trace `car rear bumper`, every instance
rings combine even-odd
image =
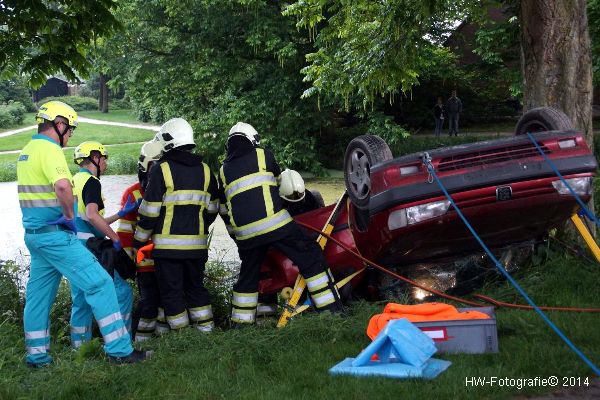
[[[517,181],[523,181],[551,177],[555,176],[554,171],[546,161],[542,160],[536,161],[528,160],[503,165],[493,166],[456,175],[441,176],[440,181],[450,194],[490,186],[499,186],[513,183]],[[435,182],[429,182],[425,178],[422,182],[391,188],[371,197],[369,209],[369,214],[373,215],[402,204],[443,196],[443,192]],[[598,166],[595,158],[592,154],[551,160],[563,176],[582,173],[595,172]]]

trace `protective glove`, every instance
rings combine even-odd
[[[117,214],[121,218],[133,211],[136,211],[139,207],[142,201],[142,199],[141,198],[136,201],[131,197],[128,197],[126,204],[123,206],[121,210],[119,210]]]
[[[62,225],[72,232],[77,233],[77,228],[74,219],[69,219],[62,215],[61,217],[55,220],[51,221],[47,221],[48,226],[49,225]]]
[[[113,241],[112,245],[115,251],[119,252],[122,248],[121,242],[119,241]]]

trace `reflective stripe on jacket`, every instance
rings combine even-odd
[[[276,177],[279,173],[279,169],[271,153],[261,148],[256,148],[249,153],[225,162],[221,168],[219,177],[222,189],[221,197],[222,205],[219,211],[239,244],[275,231],[293,221],[290,215],[282,206],[278,191],[278,187]]]
[[[63,212],[55,192],[54,185],[59,179],[66,179],[72,182],[72,177],[64,157],[62,150],[58,144],[45,135],[38,134],[33,136],[31,141],[25,146],[18,157],[17,164],[18,196],[23,218],[22,219],[24,228],[37,229],[47,225],[47,221],[55,220],[61,216]]]

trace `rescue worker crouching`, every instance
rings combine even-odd
[[[136,263],[137,271],[137,284],[139,292],[139,298],[134,315],[132,331],[136,342],[147,340],[154,334],[159,335],[169,331],[169,326],[166,321],[161,302],[158,283],[155,273],[154,261],[150,258],[145,258],[141,263]],[[127,203],[141,201],[147,186],[149,172],[162,155],[162,146],[160,142],[153,140],[144,144],[141,148],[138,163],[138,181],[125,190],[121,199],[121,206],[125,206]],[[129,256],[136,261],[133,246],[133,237],[138,221],[138,209],[122,216],[118,221],[117,233],[124,249]]]
[[[122,249],[118,234],[109,226],[120,217],[136,209],[139,204],[134,201],[128,203],[116,214],[105,218],[104,201],[100,178],[107,168],[108,156],[106,149],[101,143],[94,141],[86,141],[77,146],[74,152],[74,161],[81,169],[73,177],[76,199],[76,214],[77,236],[84,244],[92,237],[103,238],[108,237],[113,243],[113,248],[118,251]],[[71,289],[72,301],[71,324],[71,343],[74,348],[79,348],[83,342],[90,341],[92,334],[92,311],[90,306],[86,301],[84,292],[73,285]],[[133,295],[131,287],[115,269],[113,280],[122,317],[127,331],[131,333],[131,313],[133,302]]]
[[[267,149],[260,148],[259,134],[250,124],[240,122],[231,128],[226,145],[227,154],[219,173],[220,189],[220,214],[224,220],[229,231],[234,234],[242,264],[238,281],[233,287],[232,310],[231,320],[233,324],[249,324],[255,322],[258,302],[258,288],[260,267],[270,246],[272,246],[290,258],[298,267],[302,276],[306,279],[308,290],[317,311],[329,310],[333,312],[342,311],[342,306],[330,272],[326,267],[324,256],[318,244],[305,236],[282,205],[279,195],[276,177],[280,174],[280,169],[272,153]]]
[[[283,201],[282,206],[289,212],[291,216],[295,216],[323,207],[322,198],[318,199],[310,190],[306,190],[304,181],[301,175],[295,170],[286,169],[279,175],[279,194]]]
[[[109,275],[77,238],[74,211],[74,198],[72,190],[72,179],[62,150],[67,144],[77,125],[77,113],[67,104],[55,100],[41,106],[36,116],[38,132],[20,153],[17,164],[18,193],[25,232],[25,242],[31,254],[30,274],[26,289],[26,303],[24,313],[24,330],[27,353],[26,362],[33,367],[45,366],[53,362],[50,353],[50,325],[49,316],[62,276],[66,277],[70,284],[83,292],[97,322],[104,341],[104,349],[111,361],[119,363],[132,363],[144,360],[150,353],[133,349],[121,316],[113,283]]]
[[[161,296],[168,324],[172,330],[184,328],[191,323],[201,332],[210,332],[214,327],[213,316],[208,292],[203,283],[205,264],[208,258],[207,230],[218,214],[218,191],[216,179],[200,156],[190,153],[195,146],[192,127],[183,118],[175,118],[166,122],[160,129],[156,136],[163,148],[163,156],[150,172],[147,186],[139,212],[140,218],[135,231],[134,240],[134,247],[138,249],[151,238],[154,245],[153,256]]]

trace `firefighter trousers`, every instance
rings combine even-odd
[[[191,322],[199,331],[211,331],[214,326],[212,310],[208,291],[204,286],[204,271],[206,262],[208,258],[208,251],[204,257],[191,259],[180,259],[155,257],[154,260],[157,278],[165,315],[170,328],[174,330],[188,326]]]
[[[157,277],[154,271],[147,272],[138,272],[137,278],[137,282],[139,293],[139,300],[136,309],[136,314],[140,317],[135,330],[135,341],[137,342],[146,340],[150,338],[155,334],[159,335],[169,330],[169,327],[164,316]]]
[[[260,276],[260,268],[270,247],[274,248],[287,256],[298,267],[300,274],[306,279],[308,290],[317,311],[329,310],[334,311],[341,311],[342,306],[331,274],[327,268],[323,253],[319,245],[305,235],[295,223],[290,229],[290,233],[279,240],[273,242],[247,249],[239,248],[238,251],[242,262],[238,282],[233,286],[232,314],[231,321],[237,323],[251,323],[255,322],[256,309],[258,304],[258,287]]]

